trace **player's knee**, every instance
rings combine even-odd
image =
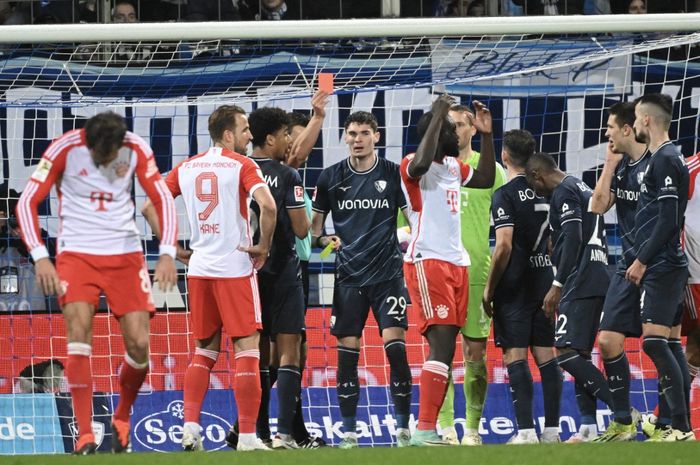
[[[126,352],[130,357],[138,362],[142,362],[147,360],[148,356],[149,348],[149,339],[148,334],[130,338],[126,343]]]
[[[624,337],[620,338],[619,336],[603,330],[599,335],[598,340],[598,344],[603,358],[607,359],[615,357],[621,354],[624,349]]]

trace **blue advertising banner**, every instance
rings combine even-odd
[[[11,395],[0,395],[0,454],[21,454],[64,453],[64,444],[61,435],[61,427],[54,395],[50,394],[15,394]]]

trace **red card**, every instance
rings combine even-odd
[[[329,94],[332,94],[334,90],[334,75],[331,73],[322,73],[324,72],[318,74],[318,86],[319,90],[323,91]]]

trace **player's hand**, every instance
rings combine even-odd
[[[175,263],[172,257],[166,254],[162,254],[159,258],[154,271],[154,281],[158,282],[160,291],[169,292],[177,283],[177,273]]]
[[[326,92],[321,90],[317,90],[313,96],[311,100],[311,105],[313,112],[313,116],[318,116],[324,118],[326,115],[325,109],[329,99],[330,94]]]
[[[189,261],[191,256],[193,253],[193,251],[189,249],[184,248],[179,245],[177,245],[176,255],[176,259],[182,263],[186,265],[189,265]]]
[[[49,258],[45,258],[38,260],[35,264],[35,273],[36,279],[46,296],[55,295],[60,295],[63,293],[61,287],[59,276],[53,264]]]
[[[482,298],[482,303],[483,309],[486,314],[487,315],[492,318],[494,313],[492,305],[493,298],[492,294],[488,288],[484,290]]]
[[[447,115],[450,109],[457,101],[451,96],[447,94],[441,94],[433,103],[431,109],[432,113],[437,117],[441,118]]]
[[[557,286],[551,286],[549,290],[544,299],[543,307],[542,308],[545,314],[548,318],[552,318],[558,309],[561,297],[561,288]]]
[[[619,164],[623,157],[623,154],[613,151],[613,145],[612,141],[609,141],[606,148],[606,153],[605,164],[610,166],[614,169]]]
[[[249,254],[254,266],[255,270],[260,270],[264,265],[269,255],[269,247],[266,247],[260,244],[248,247],[242,246],[237,247],[239,251],[245,252]]]
[[[648,266],[642,263],[636,258],[632,265],[627,269],[626,274],[626,279],[631,282],[637,286],[641,286],[641,282],[644,275]]]
[[[333,235],[328,236],[321,236],[319,239],[319,245],[323,248],[327,247],[329,243],[333,243],[332,250],[337,251],[341,247],[342,243],[340,237]]]
[[[474,115],[467,113],[466,114],[474,128],[476,128],[479,133],[487,135],[492,134],[492,116],[489,109],[482,103],[480,101],[474,100],[472,104],[474,108]]]

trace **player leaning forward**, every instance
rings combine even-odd
[[[491,188],[495,175],[495,162],[492,132],[492,122],[489,110],[479,102],[474,102],[475,116],[471,117],[473,126],[481,133],[481,156],[476,170],[458,161],[458,139],[454,124],[447,116],[453,100],[449,95],[441,95],[433,104],[431,110],[422,117],[417,127],[421,141],[415,154],[405,157],[401,165],[402,186],[407,198],[412,238],[404,259],[404,272],[411,300],[418,309],[418,328],[429,343],[430,352],[423,366],[420,382],[419,422],[411,443],[418,446],[447,444],[435,433],[437,416],[444,399],[458,331],[465,324],[468,295],[468,275],[469,257],[461,242],[460,186]]]
[[[139,232],[134,221],[134,207],[131,196],[134,173],[155,207],[163,234],[160,247],[160,257],[155,270],[155,277],[163,289],[169,289],[176,281],[174,258],[177,232],[174,202],[159,173],[150,147],[138,136],[128,131],[122,116],[108,112],[98,114],[87,121],[84,128],[67,132],[49,146],[21,196],[17,209],[22,236],[36,264],[36,275],[46,294],[58,294],[67,332],[67,356],[66,372],[79,431],[74,453],[84,455],[95,453],[97,446],[92,426],[92,394],[93,384],[90,361],[92,350],[92,321],[101,292],[105,294],[112,313],[120,322],[126,353],[119,374],[120,398],[112,420],[112,448],[114,452],[130,451],[130,410],[148,371],[149,335],[149,319],[154,313],[150,280],[143,256]],[[55,184],[62,204],[58,215],[61,223],[55,269],[39,233],[37,208]]]

